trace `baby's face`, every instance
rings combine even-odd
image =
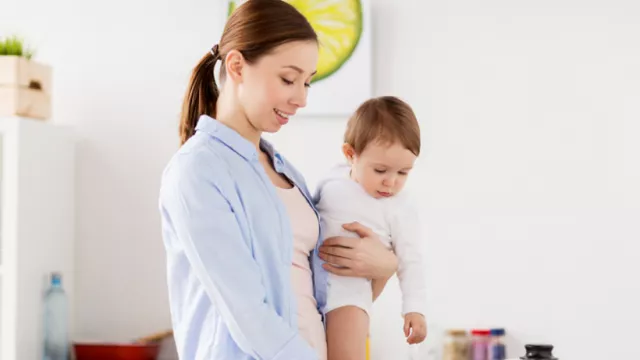
[[[361,154],[355,154],[351,146],[345,144],[344,151],[351,164],[351,178],[362,186],[368,194],[376,198],[382,198],[394,196],[400,192],[403,188],[417,157],[409,150],[399,143],[395,143],[391,145],[385,144],[371,143],[363,150]]]

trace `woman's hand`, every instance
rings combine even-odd
[[[384,246],[377,236],[372,230],[361,224],[354,222],[355,223],[344,224],[343,228],[349,231],[355,232],[360,238],[347,237],[335,237],[326,239],[320,248],[319,257],[326,262],[323,266],[326,270],[334,274],[345,276],[361,277],[371,279],[382,279],[387,280],[396,272],[398,265],[398,261],[396,255]]]

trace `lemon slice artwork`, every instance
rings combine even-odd
[[[340,69],[352,55],[358,44],[362,33],[363,21],[362,8],[360,0],[283,0],[295,7],[300,13],[304,15],[317,33],[320,44],[317,73],[311,82],[316,82],[330,76]],[[229,0],[228,16],[239,6],[248,0]]]

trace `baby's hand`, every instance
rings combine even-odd
[[[422,342],[426,337],[427,330],[425,318],[422,314],[413,312],[415,313],[407,313],[404,317],[405,321],[404,326],[404,332],[406,337],[409,344],[417,344]]]

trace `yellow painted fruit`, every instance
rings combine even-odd
[[[362,31],[363,21],[362,10],[360,0],[282,0],[289,3],[305,16],[318,35],[320,47],[317,73],[311,82],[315,82],[328,77],[342,67],[352,54],[358,44]],[[239,6],[247,0],[229,0],[228,16]]]

